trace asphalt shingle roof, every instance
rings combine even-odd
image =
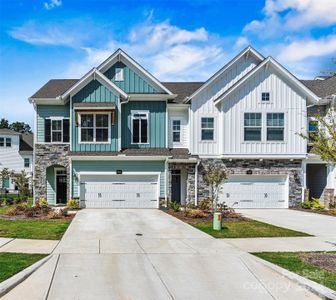
[[[173,93],[179,95],[174,99],[169,100],[170,103],[183,103],[186,97],[190,96],[192,94],[204,84],[204,82],[162,82],[163,85],[167,88]]]
[[[33,95],[32,94],[31,98],[54,98],[58,96],[59,96],[65,92],[77,82],[80,80],[78,79],[53,79],[51,80],[50,80],[43,86]]]
[[[20,142],[19,151],[33,151],[33,133],[23,133],[22,135],[21,133]]]
[[[301,82],[318,96],[321,97],[325,97],[331,95],[336,94],[336,75],[324,80],[301,80]]]

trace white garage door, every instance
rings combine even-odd
[[[247,175],[237,175],[233,176],[230,176],[222,186],[219,196],[219,202],[224,202],[229,206],[235,208],[283,208],[287,207],[287,185],[286,176],[275,176],[271,175],[267,176]]]
[[[84,176],[81,176],[81,191],[80,196],[82,205],[88,208],[157,208],[158,206],[159,190],[158,175],[88,175]]]

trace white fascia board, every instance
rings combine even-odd
[[[101,72],[105,72],[114,62],[119,61],[120,61],[122,57],[124,60],[130,64],[133,68],[147,77],[151,82],[169,95],[173,95],[173,93],[162,84],[162,83],[146,70],[132,58],[121,49],[119,49],[114,53],[101,64],[96,68]]]
[[[127,99],[128,95],[118,87],[97,69],[94,68],[90,71],[83,77],[74,85],[59,97],[64,100],[70,95],[74,95],[75,94],[83,87],[91,81],[95,79],[96,79],[103,85],[113,92],[115,92],[123,97]]]
[[[64,103],[58,98],[30,98],[28,99],[30,103],[40,105],[64,105]]]
[[[103,160],[104,162],[105,160],[112,161],[121,161],[119,160],[126,161],[139,161],[137,160],[146,161],[163,161],[170,157],[171,156],[125,156],[121,155],[117,156],[91,156],[88,155],[84,156],[71,156],[72,161],[84,161],[88,160],[92,161],[96,160],[99,161]]]
[[[271,57],[267,57],[266,59],[254,68],[221,95],[213,100],[215,104],[217,104],[234,92],[234,91],[265,66],[269,65],[270,64],[286,78],[288,79],[299,88],[307,95],[312,99],[316,101],[316,103],[321,99],[317,96],[310,90],[305,86],[293,75],[290,72],[277,62]]]
[[[151,101],[162,100],[173,99],[178,95],[174,94],[170,95],[164,94],[131,94],[130,93],[129,98],[131,101],[138,101],[136,100],[143,101]]]
[[[292,154],[284,155],[270,154],[250,155],[243,154],[241,155],[232,155],[228,154],[226,155],[222,155],[221,158],[224,159],[305,159],[307,155],[303,154]]]
[[[231,67],[241,58],[249,53],[253,54],[260,62],[264,60],[264,57],[252,47],[250,46],[249,46],[243,50],[236,56],[223,67],[219,70],[211,77],[198,89],[190,96],[186,98],[184,102],[188,102],[189,100],[193,98],[199,93],[206,88],[220,76]]]

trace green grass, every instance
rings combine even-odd
[[[19,272],[38,261],[46,256],[45,254],[34,254],[12,253],[7,253],[3,252],[5,253],[0,253],[0,282],[1,282],[9,278]]]
[[[8,210],[12,207],[14,206],[2,206],[4,207],[0,207],[0,216],[2,214],[6,214]]]
[[[299,275],[321,284],[331,289],[336,290],[336,272],[331,272],[315,266],[305,262],[300,259],[300,255],[304,254],[304,252],[261,252],[259,253],[252,253],[252,254],[286,269],[295,273]],[[336,253],[336,252],[325,252],[328,253]]]
[[[223,221],[222,227],[221,231],[213,230],[213,225],[212,221],[203,222],[203,221],[190,223],[191,225],[204,232],[216,238],[245,238],[268,237],[290,237],[309,236],[308,234],[280,227],[275,226],[261,222],[253,220],[246,220],[227,222]]]
[[[71,221],[69,220],[0,220],[0,237],[12,238],[35,239],[58,240],[61,238],[68,227]]]

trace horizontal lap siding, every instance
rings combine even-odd
[[[128,66],[126,65],[122,62],[118,62],[115,64],[104,73],[104,75],[112,81],[120,88],[127,93],[158,93],[158,91],[151,85],[142,78],[132,69]],[[122,81],[116,81],[115,78],[115,69],[117,68],[122,68],[124,71],[124,80]]]
[[[47,200],[49,204],[56,204],[55,185],[55,176],[54,172],[55,172],[54,168],[50,167],[48,168],[47,169],[47,176],[46,180],[47,186]]]
[[[114,172],[117,170],[123,170],[123,172],[160,172],[160,197],[165,197],[165,165],[164,161],[73,161],[72,165],[73,167],[74,174],[78,172]],[[79,184],[75,175],[73,181],[73,196],[78,197]]]
[[[64,117],[69,118],[70,116],[70,106],[68,102],[66,105],[37,105],[37,130],[36,128],[37,135],[37,142],[44,142],[44,129],[45,119],[51,117]]]
[[[96,80],[94,80],[89,83],[75,95],[71,98],[73,103],[115,103],[117,107],[118,97],[114,94],[111,91]],[[118,151],[118,110],[116,106],[114,123],[111,127],[111,143],[105,144],[79,144],[79,130],[76,124],[75,119],[75,113],[73,110],[72,141],[72,151],[83,151],[87,152],[104,151],[102,152],[111,151]]]
[[[137,101],[135,102],[129,102],[126,104],[122,105],[122,148],[161,148],[166,147],[166,101]],[[143,145],[132,144],[131,123],[131,110],[138,110],[149,111],[149,144],[141,144]]]

